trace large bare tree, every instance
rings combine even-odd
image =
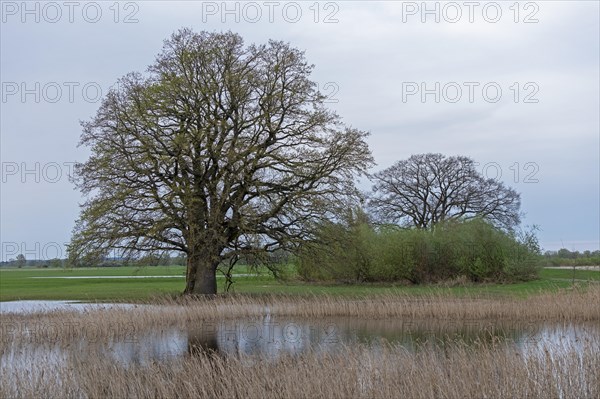
[[[500,181],[486,178],[477,171],[475,162],[470,158],[462,156],[445,156],[441,154],[428,153],[415,155],[373,175],[374,185],[369,204],[371,208],[381,221],[422,228],[430,228],[439,222],[455,219],[468,219],[479,217],[486,219],[498,227],[509,230],[520,224],[520,196],[514,189],[507,187]]]
[[[245,46],[241,37],[233,33],[196,33],[184,28],[169,38],[146,75],[131,73],[120,80],[118,88],[107,94],[94,118],[84,123],[81,144],[91,148],[91,156],[85,163],[78,165],[75,182],[87,197],[75,227],[69,250],[72,259],[91,259],[116,249],[129,253],[160,250],[184,252],[187,256],[186,294],[216,294],[216,270],[220,263],[244,254],[290,247],[307,236],[313,223],[331,217],[338,207],[348,206],[358,196],[354,180],[372,165],[372,157],[365,140],[367,133],[344,126],[335,113],[325,108],[324,97],[310,77],[313,66],[306,63],[303,52],[276,40],[267,44]]]

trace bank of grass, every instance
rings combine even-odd
[[[546,268],[542,269],[541,274],[543,278],[550,279],[568,279],[596,281],[600,281],[600,271],[596,270],[590,270],[582,269],[575,267],[576,268],[562,269],[558,269]]]
[[[163,296],[169,297],[176,296],[183,291],[185,268],[181,266],[128,267],[61,269],[0,269],[0,301],[17,300],[71,300],[94,301],[144,301]],[[276,280],[265,270],[253,271],[244,266],[239,266],[234,270],[234,274],[246,274],[235,277],[231,292],[243,294],[335,295],[348,296],[357,296],[404,293],[414,295],[424,295],[439,292],[455,295],[514,296],[526,296],[541,292],[553,292],[576,285],[583,286],[600,283],[600,272],[591,270],[551,269],[542,269],[539,280],[510,284],[476,284],[457,281],[432,285],[410,285],[375,283],[363,284],[310,283],[299,280],[292,267],[287,267],[285,280]],[[169,277],[125,279],[119,276],[173,276]],[[94,277],[92,276],[115,277],[98,279],[65,279],[61,277]],[[224,292],[224,278],[218,278],[219,292]]]
[[[106,301],[115,300],[122,301],[147,299],[153,296],[170,295],[183,290],[185,269],[180,266],[132,267],[88,268],[66,269],[0,269],[0,301],[15,300],[65,300]],[[71,279],[71,277],[93,277],[95,276],[109,277],[136,276],[174,276],[167,278],[147,278],[125,279],[121,278],[83,279]]]

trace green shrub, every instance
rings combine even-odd
[[[348,223],[330,223],[322,225],[316,235],[316,239],[303,245],[297,259],[297,268],[300,276],[307,280],[333,280],[350,282],[373,281],[395,282],[404,280],[417,284],[449,280],[463,277],[473,282],[499,282],[529,280],[537,277],[539,248],[534,233],[509,234],[482,220],[476,220],[438,224],[433,230],[415,229],[403,229],[393,226],[375,227],[362,220],[352,220]]]
[[[322,226],[318,232],[315,240],[302,246],[296,261],[298,272],[302,277],[308,280],[336,280],[350,282],[371,280],[370,276],[374,238],[374,231],[365,224],[357,224],[346,227],[340,224],[329,223]]]

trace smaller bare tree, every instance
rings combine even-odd
[[[485,178],[477,171],[473,160],[463,156],[453,156],[447,157],[441,154],[428,153],[415,155],[375,174],[373,190],[369,205],[374,214],[383,222],[423,228],[430,228],[439,222],[458,219],[464,220],[479,217],[486,219],[496,226],[510,231],[520,223],[520,194],[498,180]]]

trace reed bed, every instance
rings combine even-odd
[[[600,319],[600,286],[591,286],[584,289],[570,289],[552,293],[544,293],[531,296],[527,298],[468,296],[459,297],[449,292],[416,296],[404,293],[397,294],[371,295],[361,298],[320,295],[306,296],[270,295],[251,296],[243,295],[231,295],[209,300],[183,298],[170,301],[162,300],[161,305],[171,309],[181,311],[186,319],[236,317],[261,315],[266,312],[276,315],[304,317],[353,316],[372,319],[393,317],[402,318],[469,319],[500,319],[548,321],[591,321]]]
[[[29,398],[42,396],[48,398],[129,398],[292,398],[389,398],[393,397],[414,398],[553,398],[572,399],[597,398],[600,394],[600,341],[597,337],[580,344],[579,348],[567,348],[552,356],[546,347],[529,356],[492,344],[484,344],[473,347],[458,343],[444,350],[425,349],[416,353],[408,352],[400,347],[384,346],[377,351],[361,344],[328,354],[310,352],[297,356],[284,356],[277,360],[241,357],[224,357],[214,353],[186,357],[182,359],[151,364],[143,367],[136,365],[126,366],[105,358],[101,353],[88,352],[70,356],[65,363],[50,370],[42,364],[31,364],[29,368],[3,372],[0,378],[0,398]]]
[[[527,298],[502,297],[496,298],[474,297],[458,297],[451,295],[435,294],[416,297],[408,295],[385,295],[351,299],[342,297],[324,296],[314,296],[306,297],[279,295],[246,296],[240,295],[225,296],[212,299],[162,299],[130,309],[92,310],[81,312],[59,311],[34,314],[0,314],[0,352],[8,345],[37,342],[69,342],[82,337],[95,340],[126,339],[148,328],[186,328],[199,322],[244,317],[262,317],[266,315],[317,318],[342,316],[366,319],[386,319],[451,321],[540,322],[596,322],[600,320],[600,286],[591,286],[587,288],[534,295]]]
[[[330,352],[309,350],[298,355],[283,354],[275,358],[217,353],[209,350],[186,351],[184,355],[141,364],[116,361],[103,351],[112,343],[133,340],[148,331],[185,330],[204,321],[234,320],[238,318],[295,317],[313,320],[342,317],[375,323],[393,319],[433,324],[450,331],[454,322],[503,323],[553,323],[597,325],[600,318],[600,287],[591,286],[585,289],[566,290],[552,294],[545,293],[524,298],[457,297],[452,295],[435,294],[422,296],[387,295],[352,298],[325,296],[226,296],[209,299],[163,299],[127,309],[64,311],[30,314],[0,314],[0,398],[29,398],[33,397],[62,398],[145,397],[162,398],[215,397],[238,398],[360,398],[383,397],[428,398],[488,398],[511,397],[549,398],[600,398],[600,334],[591,333],[576,342],[567,340],[558,348],[542,343],[529,352],[520,350],[516,343],[510,344],[483,339],[474,344],[458,340],[445,346],[424,345],[415,351],[382,342],[375,347],[359,343]]]

